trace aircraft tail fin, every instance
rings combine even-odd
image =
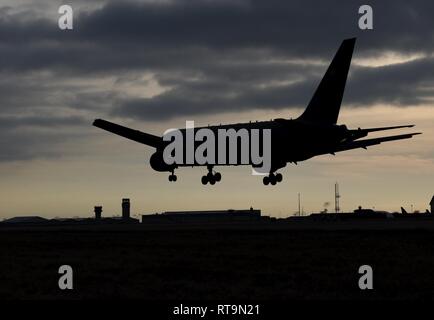
[[[355,44],[356,38],[351,38],[343,41],[333,59],[321,81],[306,109],[299,119],[303,121],[324,124],[336,124],[338,117],[343,96],[348,73]]]

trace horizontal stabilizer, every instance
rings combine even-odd
[[[339,145],[333,152],[339,152],[353,149],[362,148],[367,148],[368,146],[377,145],[383,142],[385,142],[399,140],[412,138],[414,135],[418,135],[422,133],[411,133],[409,134],[405,134],[376,138],[353,141]]]
[[[367,133],[374,132],[388,130],[398,129],[403,128],[411,128],[415,126],[413,125],[402,125],[398,126],[394,126],[384,127],[372,128],[360,129],[352,130],[350,131],[365,132]]]
[[[96,119],[93,123],[94,126],[110,132],[121,136],[131,140],[151,146],[157,148],[162,145],[162,138],[157,136],[132,129],[104,120],[100,119]]]

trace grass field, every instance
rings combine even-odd
[[[434,231],[416,228],[408,229],[395,228],[373,230],[344,228],[339,230],[325,228],[317,230],[307,228],[222,226],[194,227],[147,227],[139,226],[83,227],[61,228],[54,227],[25,229],[19,228],[0,228],[0,299],[36,299],[129,298],[153,300],[234,300],[247,299],[268,301],[299,299],[432,299],[434,295]],[[374,290],[361,291],[358,287],[358,267],[364,264],[372,265],[374,273]],[[74,290],[62,291],[58,287],[58,267],[65,264],[71,265],[74,271]]]

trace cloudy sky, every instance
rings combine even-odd
[[[358,1],[255,1],[233,0],[206,1],[188,0],[136,1],[71,0],[66,2],[51,0],[1,0],[0,9],[0,219],[17,215],[70,216],[89,216],[94,205],[104,205],[104,215],[119,214],[121,197],[130,197],[134,214],[159,212],[169,210],[245,208],[252,206],[263,209],[264,213],[283,218],[297,211],[297,194],[301,192],[303,209],[307,212],[322,210],[326,202],[333,203],[334,182],[340,182],[342,209],[352,210],[359,205],[385,210],[398,210],[402,206],[425,211],[434,189],[434,2],[427,1],[369,1],[374,11],[374,30],[364,31],[358,29],[358,7],[366,3]],[[187,119],[201,125],[298,116],[306,105],[341,41],[355,35],[358,39],[339,121],[353,128],[413,123],[422,134],[410,140],[385,144],[365,150],[355,150],[333,156],[322,156],[283,169],[284,181],[275,187],[264,187],[260,177],[252,176],[249,167],[221,168],[222,182],[212,187],[199,183],[205,168],[177,170],[178,182],[169,184],[166,173],[153,172],[148,163],[152,149],[110,134],[91,126],[93,119],[102,118],[156,134],[161,134],[168,128],[184,126]],[[74,8],[74,30],[63,31],[58,28],[58,9],[65,2]]]

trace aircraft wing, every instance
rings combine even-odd
[[[411,138],[415,135],[422,134],[420,133],[411,133],[409,134],[405,134],[390,136],[376,138],[360,140],[355,141],[345,142],[340,145],[338,145],[332,153],[344,151],[353,149],[362,148],[366,149],[369,146],[377,145],[383,143],[381,142],[385,142]]]
[[[157,148],[161,145],[163,141],[161,137],[146,133],[119,125],[105,120],[100,119],[96,119],[93,123],[94,126],[110,132],[121,136],[134,141],[144,144]]]

